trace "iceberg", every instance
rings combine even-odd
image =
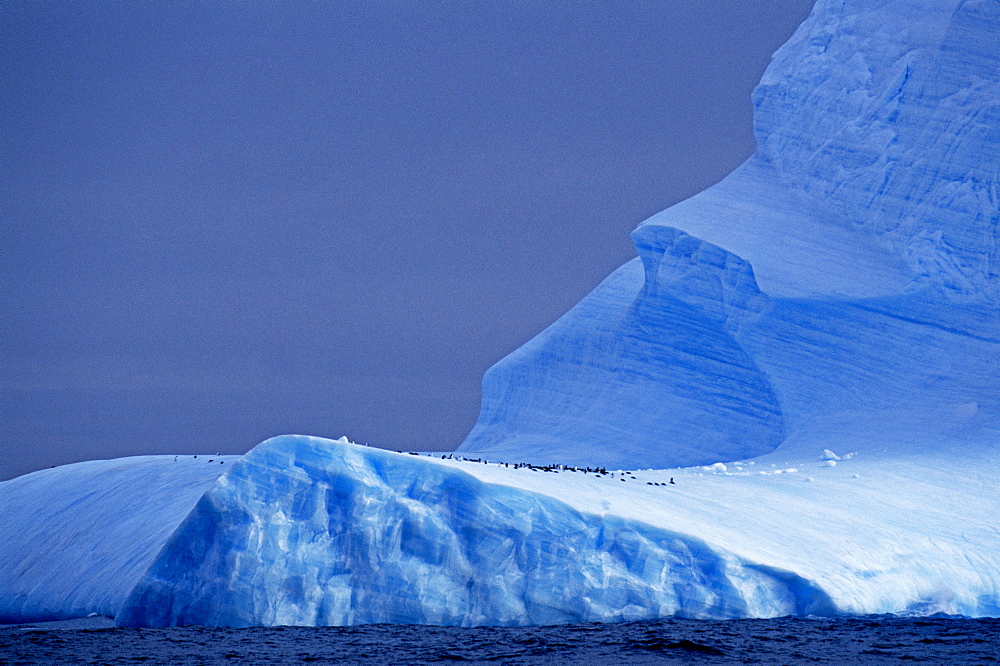
[[[1000,1],[989,0],[821,0],[790,41],[777,52],[754,95],[757,153],[721,183],[644,221],[632,234],[638,257],[622,266],[562,318],[485,373],[481,417],[455,455],[405,454],[305,436],[275,437],[237,458],[146,457],[68,465],[0,483],[0,621],[28,621],[104,613],[123,626],[347,625],[380,622],[455,625],[512,625],[682,617],[717,618],[886,613],[1000,616],[1000,493],[1000,178]]]
[[[115,617],[119,626],[345,625],[386,622],[473,626],[635,620],[672,616],[708,619],[873,613],[1000,615],[1000,572],[994,466],[989,452],[958,460],[947,448],[929,457],[823,450],[681,469],[620,471],[566,467],[553,468],[400,453],[302,435],[273,438],[221,466],[164,456],[74,464],[5,482],[4,535],[20,545],[6,560],[0,593],[4,621],[34,621],[99,613]],[[40,500],[66,499],[41,515],[23,499],[44,486]]]
[[[42,470],[0,483],[0,619],[0,623],[70,619],[95,613],[113,618],[160,548],[199,499],[239,456],[187,456],[143,456],[104,461],[91,461]]]
[[[477,463],[460,465],[315,438],[286,436],[267,441],[252,451],[203,496],[133,590],[116,620],[123,625],[343,625],[377,623],[413,623],[463,626],[549,624],[579,621],[640,619],[676,615],[698,617],[778,616],[801,612],[832,612],[832,607],[825,593],[793,573],[762,567],[694,537],[628,518],[584,512],[547,493],[477,478]],[[512,477],[536,477],[537,471],[505,468]]]
[[[577,464],[666,466],[704,464],[768,453],[790,439],[827,437],[831,419],[855,421],[857,442],[893,437],[904,427],[919,437],[919,418],[931,429],[962,405],[977,404],[977,423],[995,431],[1000,420],[1000,325],[996,324],[1000,299],[1000,133],[1000,4],[992,1],[932,2],[821,0],[803,25],[776,54],[754,95],[757,153],[721,183],[644,221],[632,234],[639,257],[622,267],[561,319],[486,372],[480,419],[459,450],[464,455]]]

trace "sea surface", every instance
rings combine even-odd
[[[722,621],[670,620],[608,624],[592,623],[557,626],[460,628],[405,625],[372,625],[353,627],[287,627],[232,629],[193,627],[158,629],[115,628],[108,617],[57,622],[0,626],[0,664],[289,664],[304,663],[407,664],[441,663],[502,664],[896,664],[912,662],[955,665],[1000,663],[1000,619],[971,619],[948,617],[901,618],[893,615],[846,618],[790,618]]]

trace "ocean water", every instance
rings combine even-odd
[[[194,626],[165,629],[116,629],[108,618],[0,626],[0,664],[240,664],[348,663],[365,664],[413,664],[458,662],[478,664],[551,664],[576,662],[583,664],[898,664],[905,661],[935,664],[995,664],[1000,662],[1000,619],[972,619],[948,617],[904,618],[889,616],[868,616],[851,618],[790,618],[722,621],[670,620],[607,624],[593,623],[558,626],[461,628],[408,625],[370,625],[351,627],[290,627],[227,629]]]

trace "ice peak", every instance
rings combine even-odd
[[[754,96],[758,153],[721,183],[644,221],[631,235],[641,260],[626,264],[555,324],[490,370],[484,379],[482,414],[462,450],[485,454],[608,465],[701,465],[758,455],[790,441],[812,441],[831,428],[830,414],[845,414],[844,439],[890,437],[906,423],[927,434],[933,405],[996,404],[1000,330],[995,322],[1000,286],[1000,0],[823,0],[773,60]]]

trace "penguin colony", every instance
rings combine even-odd
[[[564,465],[533,465],[529,463],[518,463],[494,462],[495,465],[516,469],[527,469],[537,472],[559,473],[563,472],[593,474],[599,477],[605,477],[616,478],[616,472],[609,472],[603,467],[580,467]],[[452,454],[447,454],[439,456],[444,459],[473,463],[490,464],[488,460],[478,458],[474,459],[466,458]],[[625,482],[629,479],[638,481],[636,477],[625,471],[617,472],[620,481]],[[661,486],[676,485],[672,476],[668,483],[654,482],[646,482],[646,485],[655,486]],[[410,455],[419,456],[418,452],[404,452]],[[396,449],[396,453],[405,453]]]

